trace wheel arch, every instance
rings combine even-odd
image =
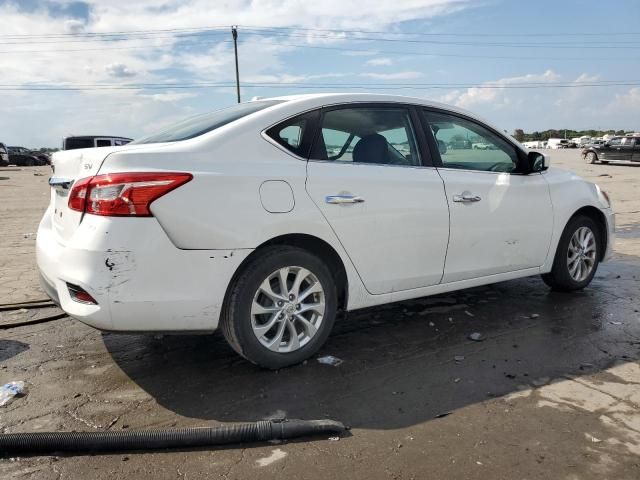
[[[338,310],[342,309],[346,310],[348,303],[349,282],[345,266],[340,256],[334,248],[327,242],[314,235],[298,233],[281,235],[270,239],[261,244],[249,255],[243,260],[236,270],[229,283],[225,295],[223,305],[226,305],[232,289],[235,284],[238,277],[257,256],[266,248],[273,246],[289,246],[301,248],[317,256],[327,263],[336,283],[338,295]]]
[[[603,260],[609,240],[608,235],[607,221],[603,212],[594,206],[584,206],[577,210],[566,222],[565,227],[574,218],[578,216],[585,216],[592,219],[598,225],[600,232],[601,250],[600,251],[600,261]]]

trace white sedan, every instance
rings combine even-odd
[[[244,103],[185,121],[125,146],[59,152],[54,155],[50,205],[40,224],[37,239],[37,258],[44,290],[71,316],[98,329],[125,332],[210,332],[220,328],[231,346],[248,360],[271,369],[298,363],[317,352],[329,335],[338,310],[352,310],[539,274],[554,289],[575,290],[586,287],[613,246],[614,217],[606,192],[567,171],[549,169],[546,155],[527,151],[517,142],[468,112],[416,98],[365,94],[329,94],[282,97]],[[490,149],[437,148],[462,141],[490,145]]]

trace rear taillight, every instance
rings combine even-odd
[[[174,189],[188,182],[194,177],[188,173],[143,172],[145,173],[118,173],[102,175],[81,179],[74,184],[69,196],[68,205],[70,209],[90,214],[106,216],[152,216],[150,209],[150,203]]]

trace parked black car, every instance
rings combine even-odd
[[[9,162],[18,166],[37,166],[46,165],[50,163],[48,158],[39,152],[33,152],[30,150],[23,147],[11,146],[8,147],[9,157]]]
[[[611,161],[627,161],[640,162],[640,137],[632,136],[615,137],[600,145],[588,145],[582,151],[582,155],[588,163],[594,164],[598,162],[605,164]]]
[[[0,167],[5,167],[9,165],[9,157],[8,153],[7,148],[3,143],[0,143]]]

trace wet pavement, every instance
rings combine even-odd
[[[638,479],[640,470],[640,239],[630,234],[619,239],[614,260],[602,265],[592,285],[582,292],[567,294],[551,292],[539,278],[523,279],[354,312],[341,319],[319,356],[333,355],[344,361],[338,366],[322,365],[314,358],[301,365],[275,372],[258,369],[235,355],[220,335],[161,337],[100,333],[69,318],[0,330],[0,382],[26,380],[29,392],[0,409],[0,427],[3,432],[74,430],[93,431],[215,425],[271,418],[333,418],[352,427],[339,441],[319,438],[308,441],[243,445],[231,448],[165,452],[123,452],[114,454],[7,457],[0,459],[0,477],[22,478],[479,478]],[[614,199],[620,231],[636,231],[640,222],[640,168],[581,164],[575,151],[552,152],[555,164],[566,165],[604,185]],[[42,298],[31,277],[32,263],[27,263],[15,286],[4,287],[15,259],[5,259],[2,247],[2,303]],[[27,253],[34,241],[16,234],[36,229],[37,217],[12,215],[17,225],[2,233],[5,245],[14,242]],[[5,174],[24,189],[41,189],[42,178],[25,171]],[[481,342],[468,339],[472,332],[482,333]],[[1,204],[6,205],[7,190],[0,188]]]

